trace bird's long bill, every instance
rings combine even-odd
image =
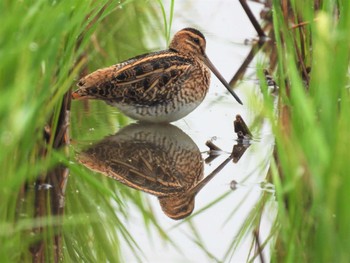
[[[209,67],[209,68],[221,82],[226,88],[233,96],[237,101],[239,103],[242,105],[243,105],[242,101],[240,99],[237,95],[231,88],[229,85],[216,68],[206,55],[204,55],[203,58],[204,63]]]

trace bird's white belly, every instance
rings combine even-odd
[[[163,106],[158,105],[154,106],[141,106],[121,104],[114,104],[119,110],[127,116],[134,119],[141,121],[155,123],[159,123],[172,122],[181,119],[187,115],[199,106],[200,102],[194,102],[190,103],[186,103],[180,107],[171,107],[171,105]]]

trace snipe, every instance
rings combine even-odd
[[[194,110],[203,100],[207,93],[210,82],[210,69],[241,105],[243,103],[231,89],[229,85],[211,62],[205,53],[206,43],[204,35],[196,29],[190,28],[185,28],[176,33],[171,42],[168,50],[141,55],[112,66],[98,70],[82,78],[78,83],[79,89],[72,93],[72,99],[99,99],[116,107],[126,115],[134,119],[149,122],[171,122],[182,118]]]

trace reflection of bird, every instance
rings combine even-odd
[[[206,41],[202,33],[192,28],[185,28],[176,33],[170,45],[168,50],[141,55],[112,66],[98,70],[82,78],[78,83],[79,89],[72,93],[72,99],[99,99],[115,106],[126,115],[137,120],[152,122],[172,122],[184,117],[195,109],[203,100],[208,90],[210,81],[210,69],[241,105],[242,103],[238,97],[230,88],[228,84],[207,57],[205,53]]]
[[[79,154],[78,160],[88,168],[104,174],[115,179],[128,186],[157,196],[164,213],[171,218],[176,219],[181,219],[191,214],[194,208],[194,199],[197,192],[192,190],[200,181],[203,177],[203,163],[201,154],[198,148],[191,138],[176,127],[171,125],[151,124],[146,124],[136,123],[128,126],[119,131],[116,135],[108,137],[90,147]]]

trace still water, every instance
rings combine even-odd
[[[259,231],[258,239],[262,244],[268,238],[276,213],[273,185],[269,184],[266,179],[274,144],[274,140],[269,124],[261,115],[262,102],[255,72],[256,60],[250,66],[244,78],[234,90],[245,104],[240,106],[213,75],[209,93],[203,103],[193,112],[185,118],[166,126],[134,124],[118,129],[116,133],[105,137],[88,139],[92,140],[92,144],[77,156],[78,161],[90,169],[107,175],[137,189],[142,189],[159,224],[170,237],[172,244],[164,244],[164,239],[157,237],[158,231],[146,229],[139,210],[131,210],[129,217],[124,223],[143,252],[147,262],[246,262],[255,252],[252,243],[255,239],[253,231]],[[185,27],[193,27],[199,29],[207,37],[207,54],[228,82],[242,63],[251,48],[244,45],[244,40],[253,38],[256,34],[238,1],[227,0],[215,1],[186,1],[176,1],[172,29],[172,34]],[[236,161],[228,160],[222,170],[206,181],[202,181],[228,158],[237,142],[233,126],[233,122],[237,114],[241,115],[249,127],[258,120],[252,131],[254,139],[245,147],[243,155]],[[211,141],[221,149],[209,163],[205,161],[209,156],[206,141]],[[137,260],[127,244],[121,246],[128,263]],[[257,17],[262,6],[250,3],[253,11]],[[246,222],[246,234],[237,242],[240,231]],[[263,251],[264,258],[269,260],[269,243]],[[249,220],[255,221],[249,229]]]

